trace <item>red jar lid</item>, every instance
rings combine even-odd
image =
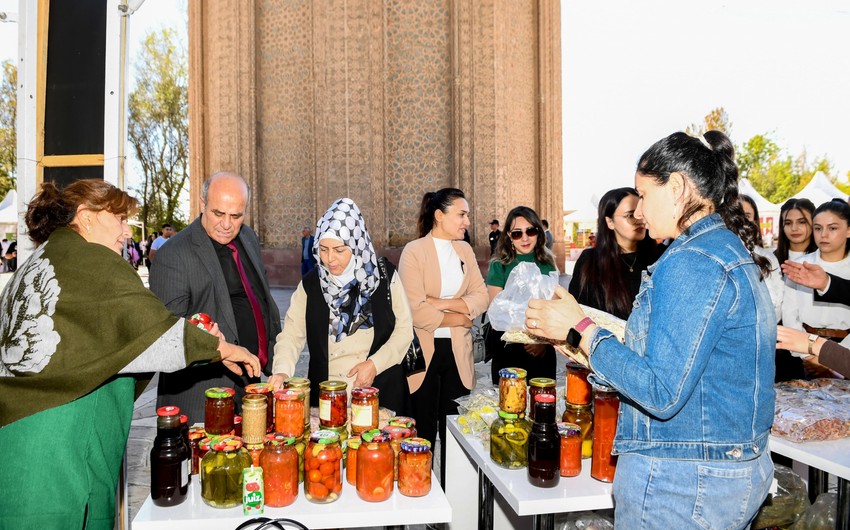
[[[377,397],[379,394],[379,389],[372,387],[359,387],[352,389],[352,398],[364,398]]]
[[[388,435],[391,440],[406,438],[409,438],[412,434],[410,429],[404,427],[396,426],[387,426],[382,429],[382,432],[387,435]]]
[[[554,403],[555,401],[555,396],[550,394],[539,394],[534,397],[535,402],[550,403]]]
[[[179,407],[173,406],[165,406],[158,408],[156,412],[158,416],[165,417],[176,416],[180,414],[180,410]]]

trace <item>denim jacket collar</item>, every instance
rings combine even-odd
[[[712,213],[701,218],[685,229],[669,246],[667,250],[672,250],[688,242],[698,236],[711,230],[721,228],[725,228],[725,223],[720,215],[716,213]],[[646,268],[650,276],[662,260],[660,259]]]

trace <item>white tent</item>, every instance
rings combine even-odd
[[[781,206],[770,202],[757,192],[748,179],[744,178],[739,181],[739,193],[743,195],[747,195],[754,200],[758,209],[760,218],[759,222],[763,238],[765,241],[766,246],[770,247],[778,234],[779,226],[780,212]]]
[[[11,189],[0,204],[0,237],[5,236],[6,233],[16,233],[18,220],[18,206],[17,193],[15,189]]]
[[[835,198],[847,200],[847,194],[836,187],[823,172],[818,171],[811,180],[803,189],[793,196],[793,198],[805,198],[811,200],[816,207]]]

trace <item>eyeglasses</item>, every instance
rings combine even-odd
[[[539,228],[532,226],[525,229],[525,234],[530,238],[539,235]],[[512,240],[517,240],[521,239],[523,234],[523,230],[519,229],[515,229],[510,231],[509,233]]]
[[[630,224],[634,225],[638,225],[643,224],[643,220],[641,219],[636,218],[633,214],[634,213],[627,213],[619,216],[623,218],[624,219]]]

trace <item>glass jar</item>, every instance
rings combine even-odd
[[[542,377],[536,377],[538,378],[533,378],[528,381],[528,388],[529,392],[528,399],[528,403],[533,404],[529,408],[529,415],[528,417],[530,421],[534,421],[534,408],[533,406],[535,396],[541,394],[547,394],[555,396],[556,394],[555,388],[556,382],[554,379]]]
[[[566,401],[571,404],[578,405],[586,405],[590,403],[592,394],[592,389],[588,379],[590,372],[588,368],[576,363],[568,362],[566,368]]]
[[[591,467],[591,477],[604,482],[613,482],[617,458],[612,452],[617,423],[619,406],[619,398],[617,392],[612,388],[599,385],[594,385],[594,414],[593,445]]]
[[[542,394],[535,397],[533,405],[535,409],[535,419],[530,432],[528,444],[528,480],[534,486],[542,488],[549,488],[554,487],[559,483],[560,439],[555,418],[555,395]]]
[[[326,381],[319,384],[320,391],[319,400],[319,419],[321,428],[332,427],[342,427],[347,425],[347,383],[340,381]]]
[[[244,394],[242,404],[242,435],[243,441],[247,444],[262,444],[266,433],[267,425],[267,410],[268,404],[266,396],[254,393],[256,394]]]
[[[189,448],[189,431],[188,416],[184,414],[180,414],[180,429],[181,435],[187,448]]]
[[[591,458],[593,445],[593,417],[591,409],[591,405],[574,405],[567,402],[565,410],[562,416],[562,421],[566,423],[572,423],[578,425],[581,430],[582,440],[582,459]]]
[[[490,426],[490,452],[491,460],[500,466],[510,469],[519,469],[527,466],[527,457],[528,439],[531,427],[523,415],[514,414],[499,410],[499,416]]]
[[[357,451],[356,489],[359,497],[364,500],[371,502],[381,502],[387,500],[392,495],[394,479],[393,472],[395,455],[389,441],[389,437],[384,435],[378,428],[361,433],[361,443]]]
[[[342,453],[338,435],[332,431],[320,430],[311,435],[304,457],[305,473],[304,487],[306,499],[315,503],[329,503],[335,501],[339,496],[342,490],[341,475],[341,467]]]
[[[286,389],[275,393],[275,432],[288,437],[301,437],[304,433],[304,427],[303,418],[306,405],[305,400],[306,396],[301,390],[291,389]]]
[[[186,499],[191,473],[191,458],[181,432],[180,408],[173,406],[167,406],[157,409],[157,433],[150,454],[150,491],[152,502],[156,505],[165,507],[179,505]]]
[[[345,458],[346,480],[349,484],[356,487],[357,455],[357,451],[361,444],[361,440],[360,436],[353,436],[347,439],[346,444]]]
[[[231,433],[233,435],[242,438],[242,416],[236,415],[233,419],[234,427]]]
[[[353,389],[351,395],[351,434],[358,434],[378,428],[379,418],[379,389],[372,387],[359,387]]]
[[[382,429],[382,433],[388,437],[394,453],[394,479],[397,480],[398,476],[398,457],[401,450],[400,445],[403,440],[412,437],[410,429],[404,427],[387,425]]]
[[[205,455],[209,452],[211,439],[210,437],[205,437],[198,441],[198,447],[199,469],[200,474],[200,465]]]
[[[242,470],[251,466],[251,459],[240,438],[233,436],[217,436],[210,439],[210,450],[203,458],[200,466],[201,494],[203,501],[210,506],[217,508],[231,508],[242,504]]]
[[[403,416],[395,416],[390,418],[387,424],[389,426],[396,426],[403,427],[409,429],[411,433],[411,437],[417,437],[416,422],[414,418]]]
[[[232,433],[234,429],[234,416],[235,412],[234,403],[234,397],[235,391],[231,388],[215,387],[205,390],[205,413],[204,424],[207,435],[228,435]]]
[[[192,474],[197,475],[199,471],[199,462],[203,455],[200,454],[199,442],[206,437],[204,428],[200,426],[192,426],[189,431],[189,447],[192,457]]]
[[[263,469],[265,484],[265,504],[274,507],[282,507],[292,504],[296,499],[298,492],[298,468],[299,456],[295,447],[296,439],[273,433],[266,436],[266,443],[260,458],[260,465]]]
[[[574,424],[561,422],[557,424],[560,437],[560,463],[559,468],[561,477],[571,477],[578,476],[581,471],[581,448],[582,444],[581,431],[580,427]]]
[[[245,390],[246,394],[256,394],[263,395],[266,399],[267,403],[266,414],[266,432],[270,433],[274,431],[274,408],[275,404],[273,387],[268,383],[256,383],[252,384],[246,385]]]
[[[301,390],[305,396],[304,419],[304,430],[306,434],[311,431],[310,422],[311,392],[310,388],[311,384],[309,379],[301,377],[290,377],[284,381],[284,388],[287,389]]]
[[[427,439],[414,437],[402,441],[398,466],[399,470],[398,479],[398,489],[401,494],[412,497],[419,497],[429,494],[431,487],[431,475],[432,459],[431,444]]]
[[[261,454],[264,449],[264,443],[259,443],[257,444],[245,444],[246,449],[251,458],[252,464],[256,467],[260,467],[260,460]]]
[[[296,451],[299,457],[298,462],[298,479],[299,483],[303,483],[305,475],[304,466],[304,457],[306,450],[306,446],[309,439],[309,436],[306,434],[296,439],[295,444]]]
[[[517,414],[525,414],[526,410],[526,378],[527,374],[526,370],[519,368],[504,368],[499,371],[500,380],[499,387],[499,401],[500,409],[508,413]]]

